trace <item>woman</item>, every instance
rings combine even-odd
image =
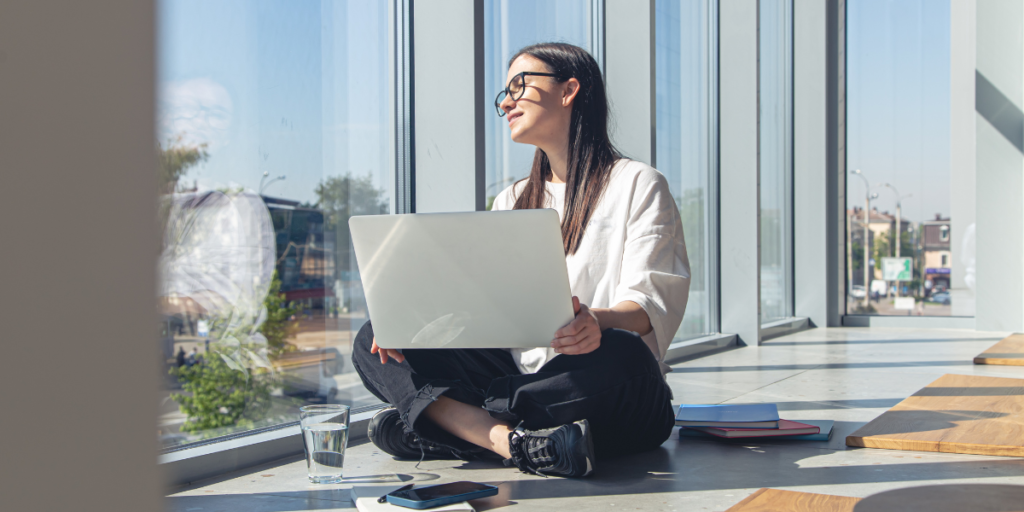
[[[597,459],[656,448],[667,439],[674,425],[670,391],[663,377],[669,368],[661,361],[683,317],[689,289],[689,268],[678,209],[664,177],[649,166],[620,157],[609,141],[607,130],[608,106],[600,70],[588,52],[569,44],[544,43],[523,48],[510,61],[506,87],[495,102],[499,116],[507,117],[513,141],[538,147],[530,176],[503,191],[494,201],[493,210],[551,208],[559,211],[576,318],[554,334],[549,346],[535,349],[409,350],[380,349],[374,341],[371,323],[366,324],[355,339],[353,362],[368,390],[393,406],[372,418],[367,434],[378,448],[398,458],[479,458],[495,454],[525,472],[573,477],[590,475]]]

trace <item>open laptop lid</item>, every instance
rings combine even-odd
[[[377,343],[381,348],[519,348],[548,346],[556,330],[573,320],[571,296],[557,212],[549,209],[507,211],[363,216],[352,217],[349,223],[363,287]]]

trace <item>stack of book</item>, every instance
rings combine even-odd
[[[776,404],[744,404],[698,405],[682,404],[679,409],[676,418],[676,425],[680,427],[680,437],[758,438],[777,437],[789,440],[805,440],[826,441],[832,434],[833,420],[804,420],[800,422],[780,419]]]

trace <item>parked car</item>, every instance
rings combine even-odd
[[[939,291],[941,292],[934,293],[926,299],[927,302],[938,303],[944,305],[951,305],[951,298],[949,292],[945,291]]]
[[[862,299],[865,297],[866,293],[865,287],[862,285],[855,285],[851,286],[850,297]]]

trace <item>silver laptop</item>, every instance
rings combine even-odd
[[[352,217],[349,223],[362,283],[377,343],[382,348],[519,348],[548,346],[556,330],[573,320],[571,296],[557,211],[549,209],[507,211],[365,216]]]

